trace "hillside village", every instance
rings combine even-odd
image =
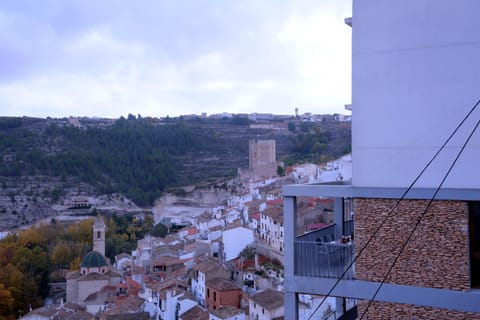
[[[97,216],[93,225],[93,250],[84,257],[79,270],[68,273],[64,284],[58,284],[57,293],[47,305],[29,312],[22,319],[223,319],[284,319],[283,284],[284,280],[283,261],[283,202],[281,192],[282,185],[297,183],[319,183],[351,179],[351,154],[322,165],[306,164],[287,167],[284,176],[260,176],[269,171],[267,166],[277,164],[265,154],[252,159],[252,144],[250,150],[250,168],[244,171],[241,193],[229,196],[226,202],[206,208],[199,214],[171,214],[163,210],[156,211],[154,217],[156,223],[185,226],[176,232],[170,233],[164,238],[148,236],[138,241],[135,251],[118,254],[113,262],[105,257],[105,223],[101,215]],[[298,200],[298,235],[305,234],[333,224],[333,199],[305,197]],[[322,296],[300,295],[300,313],[307,317],[315,311],[323,319],[328,319],[335,314],[335,300],[324,303],[320,310],[315,310],[320,303]],[[145,214],[139,213],[135,219],[143,219]]]
[[[107,214],[112,213],[124,214],[143,211],[158,210],[156,202],[161,198],[158,206],[172,208],[169,198],[173,193],[172,202],[190,200],[189,211],[193,205],[200,205],[200,214],[204,208],[224,203],[230,194],[242,193],[223,186],[224,182],[237,176],[237,168],[248,167],[249,139],[275,140],[276,156],[282,169],[291,164],[306,162],[323,163],[350,152],[351,118],[338,115],[321,115],[303,114],[295,117],[291,115],[253,114],[246,115],[224,113],[217,115],[187,115],[175,118],[129,117],[115,120],[78,117],[55,119],[46,119],[23,117],[0,117],[0,231],[28,228],[41,220],[47,221],[53,218],[60,220],[81,211],[80,207],[89,205]],[[234,181],[233,186],[242,184]]]

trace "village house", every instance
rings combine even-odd
[[[209,315],[208,311],[197,305],[184,313],[179,315],[178,319],[181,320],[209,320]]]
[[[137,248],[133,251],[132,252],[132,256],[134,259],[136,267],[137,266],[142,266],[140,267],[148,266],[149,264],[150,259],[152,251],[152,239],[154,238],[148,235],[144,237],[144,238],[137,241]]]
[[[183,313],[196,306],[197,306],[197,302],[188,290],[187,284],[183,281],[176,279],[169,279],[164,281],[152,281],[146,285],[146,291],[148,296],[144,310],[149,312],[152,319],[172,320],[176,319],[176,315]]]
[[[126,253],[122,253],[116,256],[115,255],[115,260],[114,265],[117,271],[120,272],[131,272],[131,268],[134,263],[134,259],[129,255]]]
[[[54,305],[41,307],[31,311],[19,319],[22,320],[67,320],[71,319],[80,320],[94,320],[95,316],[85,311],[83,307],[77,304],[69,303],[64,303],[63,302],[58,305]]]
[[[116,298],[116,291],[117,291],[115,286],[105,286],[99,291],[93,293],[88,296],[84,301],[86,307],[86,311],[93,315],[97,314],[101,310],[105,308],[105,305],[114,303]]]
[[[238,257],[242,250],[246,247],[254,242],[254,233],[252,229],[247,228],[240,226],[232,226],[223,230],[222,237],[222,259],[227,262]]]
[[[215,309],[209,310],[210,320],[245,320],[247,319],[244,311],[235,307],[231,306],[225,306]]]
[[[284,308],[284,297],[283,293],[275,290],[267,289],[259,293],[258,293],[250,298],[249,305],[250,319],[261,320],[270,320],[277,319],[284,316],[285,311]]]
[[[89,207],[91,204],[89,198],[85,196],[76,196],[64,201],[64,206],[66,206],[70,208],[82,208]]]
[[[241,298],[241,294],[242,290],[236,283],[229,279],[219,278],[214,278],[206,282],[207,293],[206,294],[206,307],[209,309],[216,309],[222,306],[226,306],[228,305],[240,308]]]
[[[283,252],[284,247],[283,236],[284,238],[283,213],[283,208],[280,206],[268,206],[260,215],[260,236],[266,243],[270,247],[278,252]]]
[[[195,225],[199,231],[199,235],[201,239],[207,239],[211,240],[212,236],[209,235],[210,232],[215,232],[213,231],[218,230],[218,227],[222,227],[223,226],[221,220],[214,219],[208,212],[206,212],[201,215],[197,217],[197,222],[196,220]]]
[[[178,236],[180,240],[184,241],[193,240],[199,237],[199,233],[198,229],[194,226],[187,226],[177,231],[177,236]]]
[[[105,311],[100,312],[98,315],[98,319],[122,319],[122,316],[127,314],[131,315],[137,313],[138,315],[133,319],[144,319],[146,314],[148,317],[148,313],[143,312],[145,300],[137,296],[133,295],[129,295],[123,299],[116,299],[116,302],[112,304],[108,304]]]
[[[161,256],[151,260],[151,265],[150,269],[151,273],[163,279],[167,277],[176,271],[181,270],[185,274],[185,266],[182,260],[179,260],[178,258],[166,255],[165,256]]]
[[[202,262],[196,265],[192,268],[193,272],[193,276],[191,280],[191,287],[192,293],[196,298],[200,305],[205,306],[206,304],[206,281],[211,279],[220,277],[221,278],[229,279],[231,275],[231,272],[223,267],[216,261],[210,261]]]

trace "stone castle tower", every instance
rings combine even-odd
[[[277,166],[276,159],[276,144],[275,140],[253,140],[249,140],[249,167],[252,178],[267,178],[271,177],[276,176],[276,170]]]
[[[93,225],[93,251],[96,251],[105,256],[105,236],[106,228],[105,224],[103,220],[100,216],[97,216]]]

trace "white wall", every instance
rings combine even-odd
[[[480,0],[399,0],[395,1],[355,0],[353,5],[352,55],[353,161],[353,185],[358,186],[376,186],[385,187],[408,186],[479,98],[480,68],[480,22],[478,18]],[[476,160],[480,158],[480,133],[477,134],[443,187],[468,188],[477,187],[480,180],[480,171],[476,167]],[[437,187],[467,135],[466,130],[462,130],[461,135],[425,176],[415,187]],[[469,131],[480,116],[480,110],[472,115],[475,120],[468,122]]]
[[[226,261],[229,261],[238,257],[240,253],[243,249],[254,241],[254,237],[253,230],[247,228],[241,227],[236,228],[223,231],[223,239],[224,249],[226,256]]]

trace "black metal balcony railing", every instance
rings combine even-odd
[[[343,223],[343,231],[344,235],[349,236],[353,235],[354,233],[354,220],[352,219],[353,220],[348,220]]]
[[[354,258],[354,247],[353,243],[342,244],[340,243],[328,243],[313,241],[295,241],[295,275],[300,276],[334,278],[339,278],[352,262]],[[342,279],[354,279],[354,270],[352,266]]]

